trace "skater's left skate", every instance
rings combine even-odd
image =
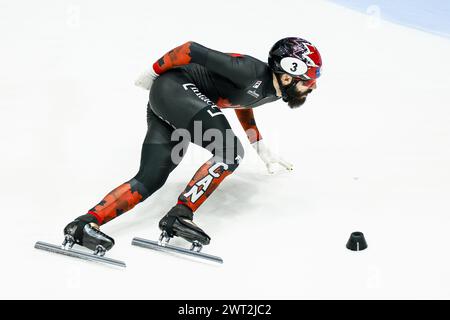
[[[135,237],[132,242],[133,245],[154,249],[172,251],[202,258],[221,263],[224,261],[219,257],[206,254],[200,252],[204,245],[208,245],[211,239],[204,231],[193,222],[193,213],[188,207],[178,204],[171,209],[159,222],[159,227],[162,232],[158,242]],[[180,237],[191,243],[191,249],[186,249],[168,244],[168,243],[172,237]]]
[[[42,242],[37,242],[35,248],[70,256],[93,261],[106,263],[118,266],[125,267],[125,263],[124,262],[104,257],[105,253],[114,246],[114,240],[103,232],[101,232],[93,217],[89,215],[84,215],[69,223],[64,229],[64,240],[61,246],[58,246]],[[94,252],[92,254],[72,249],[75,244],[86,247]]]
[[[75,244],[83,246],[93,251],[95,255],[104,256],[104,254],[114,246],[114,240],[110,237],[104,233],[100,231],[98,225],[83,216],[76,219],[67,225],[64,229],[64,235],[65,239],[63,245],[64,246],[68,246],[71,248]]]

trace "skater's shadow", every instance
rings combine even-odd
[[[203,205],[198,210],[195,214],[202,222],[202,227],[204,227],[209,231],[213,231],[220,230],[220,226],[228,220],[238,216],[242,216],[249,212],[242,204],[251,203],[253,197],[261,196],[258,191],[261,185],[268,182],[271,178],[266,175],[260,173],[243,171],[226,179]],[[186,186],[186,181],[172,181],[169,179],[165,185],[150,197],[128,212],[123,214],[128,216],[122,221],[122,217],[118,217],[116,223],[109,223],[104,226],[106,232],[112,236],[116,236],[129,235],[131,229],[139,233],[159,235],[158,222],[165,215],[176,202],[178,196]]]

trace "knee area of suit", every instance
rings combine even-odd
[[[168,176],[168,174],[154,174],[155,172],[150,173],[145,171],[139,171],[134,178],[134,180],[138,182],[140,184],[146,189],[145,198],[149,196],[162,187],[166,181]]]
[[[244,157],[245,154],[243,146],[239,139],[236,136],[234,143],[229,143],[224,145],[223,148],[218,148],[214,149],[212,153],[216,159],[229,165],[231,170],[233,170],[237,167]]]

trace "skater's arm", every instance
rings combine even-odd
[[[209,70],[222,76],[230,80],[237,85],[246,84],[249,79],[253,79],[256,75],[256,70],[253,59],[240,54],[225,53],[210,49],[192,41],[189,41],[169,51],[153,64],[153,70],[159,75],[172,68],[185,65],[191,63],[195,63],[204,66]]]
[[[262,139],[262,137],[259,131],[255,121],[253,110],[251,108],[249,109],[235,109],[236,114],[243,128],[247,135],[248,139],[252,144]]]
[[[277,155],[271,152],[270,150],[264,143],[257,127],[252,109],[235,109],[236,114],[242,126],[243,127],[252,146],[257,152],[260,157],[265,164],[269,173],[275,173],[275,166],[276,164],[280,165],[286,169],[291,170],[293,169],[293,165],[281,158]]]

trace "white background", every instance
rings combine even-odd
[[[0,298],[198,299],[435,298],[450,298],[449,226],[450,157],[449,64],[449,40],[379,20],[376,15],[360,14],[325,1],[127,1],[0,1],[1,213],[1,247]],[[294,172],[270,176],[246,142],[246,157],[236,173],[228,177],[196,214],[196,222],[212,236],[212,243],[203,251],[224,257],[225,264],[217,266],[130,246],[133,236],[155,238],[160,234],[156,223],[169,210],[197,168],[210,156],[195,145],[159,192],[101,229],[116,239],[116,245],[107,256],[124,260],[128,266],[123,270],[36,250],[33,246],[37,240],[61,243],[63,226],[98,203],[106,193],[132,177],[138,171],[141,145],[145,135],[147,93],[132,84],[138,74],[166,52],[189,39],[220,51],[245,53],[266,61],[268,50],[275,41],[286,36],[302,36],[319,46],[325,64],[317,89],[300,110],[291,110],[281,101],[254,109],[265,142],[296,166]],[[352,231],[363,231],[370,247],[363,252],[351,252],[344,247]],[[225,113],[244,143],[246,139],[231,110]]]

